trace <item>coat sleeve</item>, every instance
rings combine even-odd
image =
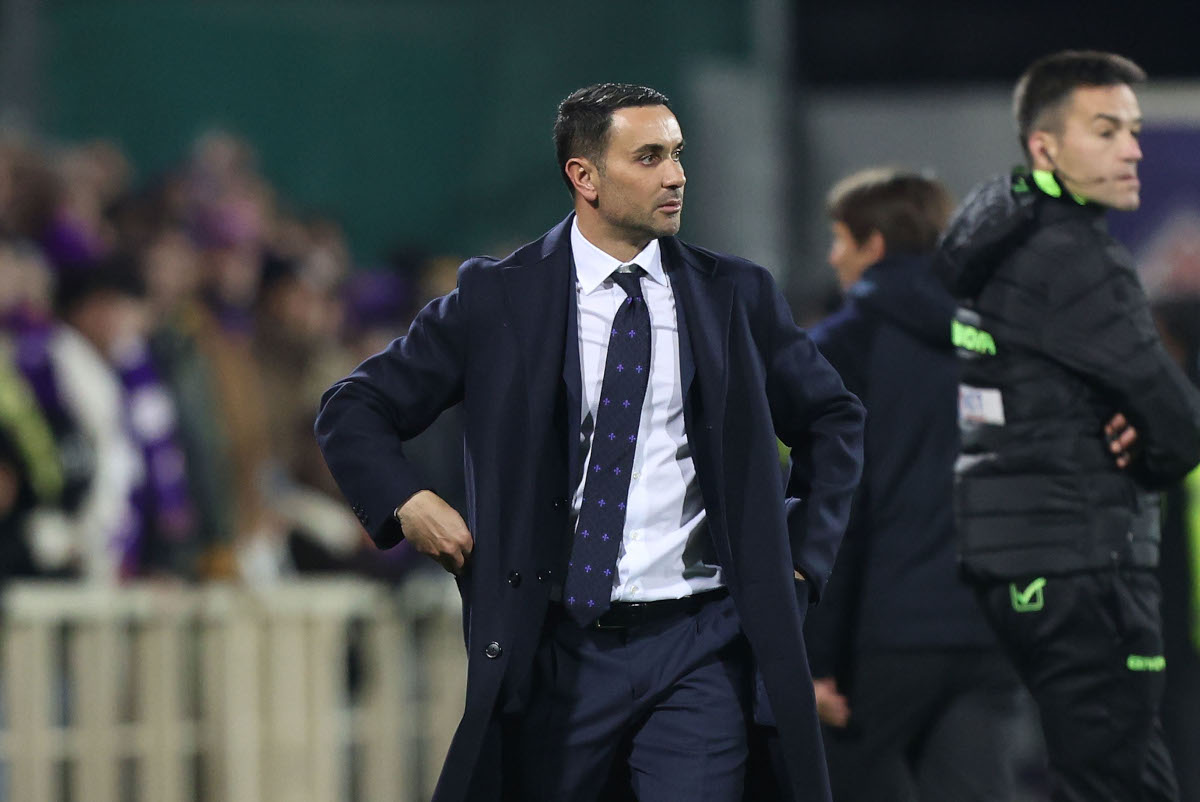
[[[1165,350],[1159,338],[1142,288],[1133,271],[1109,262],[1102,254],[1095,254],[1077,271],[1056,270],[1061,278],[1053,293],[1054,308],[1040,346],[1054,359],[1098,385],[1111,400],[1114,412],[1123,412],[1139,432],[1130,471],[1147,489],[1161,489],[1184,477],[1200,460],[1200,395]]]
[[[465,325],[460,272],[460,288],[430,303],[418,314],[408,333],[359,365],[351,375],[338,382],[323,395],[314,431],[331,473],[362,524],[380,549],[398,544],[404,535],[392,512],[416,492],[430,488],[416,466],[406,458],[403,443],[421,433],[445,410],[462,399],[465,368]]]
[[[777,435],[791,450],[791,466],[786,493],[787,519],[794,566],[808,578],[810,597],[818,600],[828,580],[849,517],[853,496],[862,471],[865,410],[857,398],[846,389],[840,377],[803,330],[794,323],[788,306],[770,276],[764,271],[762,308],[769,322],[767,396]]]
[[[848,661],[847,656],[853,645],[853,616],[861,583],[865,557],[861,533],[856,530],[856,521],[860,520],[858,513],[864,502],[864,486],[856,491],[844,538],[836,557],[830,580],[824,590],[820,606],[809,613],[805,622],[805,637],[811,670],[814,677],[837,677],[841,683],[848,679],[840,674]],[[866,329],[849,304],[810,330],[810,336],[820,352],[838,372],[844,383],[866,406],[870,402],[864,361],[869,348]]]

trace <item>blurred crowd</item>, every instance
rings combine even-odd
[[[297,572],[347,571],[395,582],[415,563],[403,546],[383,553],[371,546],[325,470],[311,430],[322,390],[403,331],[425,300],[452,289],[458,259],[401,249],[375,269],[356,269],[338,221],[293,208],[259,171],[253,149],[234,136],[217,131],[200,137],[173,169],[141,181],[123,151],[105,140],[53,146],[14,135],[0,135],[0,578],[37,576],[114,583],[140,578],[265,582]],[[446,447],[457,437],[452,414],[412,445],[450,501],[462,506],[460,449]]]

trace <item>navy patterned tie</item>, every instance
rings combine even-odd
[[[648,382],[651,350],[649,313],[641,291],[641,268],[634,265],[631,272],[616,272],[612,278],[627,294],[613,320],[592,440],[584,492],[564,588],[564,602],[572,618],[582,626],[590,625],[609,607],[617,556],[623,533],[629,484],[643,402]]]

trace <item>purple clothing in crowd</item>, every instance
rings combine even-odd
[[[122,562],[122,576],[141,574],[148,565],[169,560],[169,553],[187,547],[195,532],[195,515],[188,486],[185,457],[179,439],[177,411],[174,400],[164,385],[144,343],[140,343],[118,359],[116,371],[126,394],[126,421],[131,438],[143,458],[145,470],[141,481],[132,489],[131,502],[138,514],[139,530],[137,536],[127,544]]]

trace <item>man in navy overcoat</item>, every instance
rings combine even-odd
[[[863,408],[797,325],[769,272],[745,260],[704,250],[677,240],[685,179],[680,160],[684,140],[665,96],[645,87],[605,83],[576,91],[561,103],[554,129],[559,165],[574,199],[574,213],[542,237],[501,260],[476,257],[460,267],[457,289],[424,308],[409,331],[324,394],[316,431],[328,464],[359,519],[381,549],[405,539],[454,573],[463,597],[468,667],[465,711],[435,793],[435,800],[677,800],[737,801],[742,795],[757,670],[778,726],[790,785],[797,799],[828,800],[829,793],[802,632],[807,605],[819,598],[832,567],[861,467]],[[456,402],[465,404],[466,521],[440,499],[404,454],[403,444]],[[776,437],[793,448],[790,477],[781,478]]]

